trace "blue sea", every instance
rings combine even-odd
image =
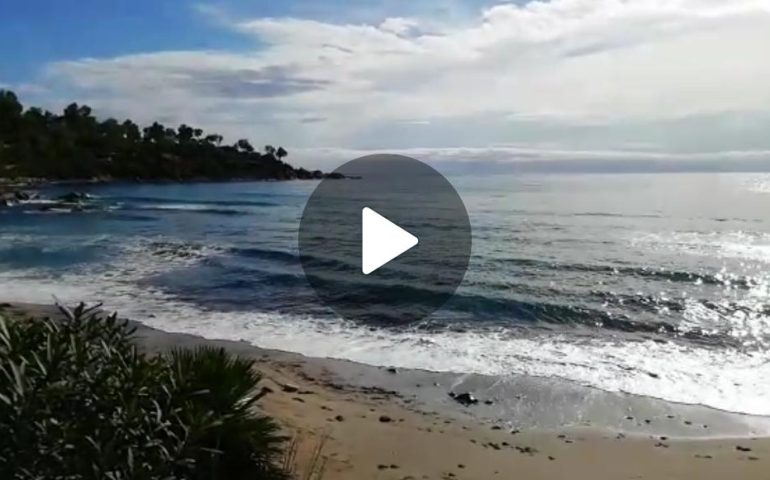
[[[320,304],[304,278],[297,254],[297,225],[306,201],[316,185],[313,181],[179,184],[123,184],[49,187],[41,192],[48,199],[75,189],[92,195],[85,209],[60,208],[43,199],[0,210],[0,300],[36,302],[102,302],[106,308],[162,329],[251,342],[259,346],[382,365],[507,376],[521,374],[559,378],[610,391],[621,391],[740,412],[770,414],[770,174],[701,174],[567,175],[463,175],[450,178],[466,204],[473,228],[473,256],[463,284],[445,307],[418,324],[357,324],[342,320]]]

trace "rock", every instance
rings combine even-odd
[[[651,372],[648,372],[648,374],[651,378],[655,378],[656,379],[660,378],[659,374]]]
[[[555,459],[556,458],[552,456],[548,456],[548,460],[550,461],[554,461]]]
[[[490,428],[493,430],[502,430],[502,427],[498,426],[499,425],[495,425]]]
[[[478,404],[478,399],[474,397],[471,393],[467,392],[459,394],[455,394],[454,392],[450,392],[449,395],[452,398],[457,402],[465,406],[468,406]]]
[[[737,451],[746,452],[751,452],[752,450],[751,448],[745,447],[739,445],[735,447]]]
[[[389,416],[385,415],[381,415],[378,420],[382,423],[388,423],[392,422],[392,420]]]
[[[61,196],[57,199],[64,203],[78,203],[85,200],[87,200],[91,197],[88,194],[80,192],[71,192]]]
[[[31,199],[31,195],[26,192],[22,191],[18,191],[14,193],[16,200],[21,201],[27,201]]]
[[[397,374],[398,372],[398,370],[394,367],[389,367],[386,371],[392,374]]]
[[[376,467],[380,470],[383,470],[388,469],[388,466],[386,465],[381,464]]]
[[[299,387],[295,385],[291,384],[283,384],[282,387],[283,391],[287,393],[295,393],[299,391]]]
[[[526,454],[533,455],[538,452],[537,450],[531,447],[527,446],[522,447],[520,446],[515,446],[516,450],[523,454]]]
[[[484,404],[487,405],[493,405],[494,403],[495,402],[491,400],[488,400],[484,401]]]
[[[341,415],[337,415],[335,418],[335,420],[339,422],[343,422],[344,421],[344,417]]]

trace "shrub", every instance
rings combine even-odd
[[[231,357],[222,349],[176,350],[167,355],[149,356],[140,352],[133,341],[133,330],[114,315],[107,317],[82,305],[73,311],[62,308],[65,319],[0,319],[0,479],[229,479],[274,480],[288,477],[277,463],[283,438],[273,420],[255,413],[254,404],[262,395],[255,390],[260,380],[251,360]]]

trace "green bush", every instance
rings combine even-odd
[[[149,356],[139,352],[132,339],[133,330],[114,315],[107,317],[81,306],[73,311],[62,309],[65,319],[0,319],[0,479],[177,479],[270,480],[288,478],[278,463],[283,438],[273,420],[255,413],[254,404],[261,396],[256,389],[261,377],[254,369],[253,361],[230,356],[222,349],[176,350],[167,355]]]

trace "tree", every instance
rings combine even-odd
[[[137,144],[141,139],[141,133],[139,127],[134,123],[130,120],[125,120],[122,125],[124,138],[131,144]]]
[[[194,134],[194,129],[184,124],[183,124],[178,127],[178,132],[177,137],[180,143],[186,143],[190,142],[193,138]]]
[[[266,179],[282,179],[297,178],[297,170],[281,161],[288,155],[285,149],[266,145],[263,153],[257,153],[248,139],[240,139],[233,145],[223,145],[223,136],[216,133],[208,133],[183,123],[176,128],[169,128],[158,122],[142,128],[129,119],[121,120],[113,118],[97,119],[88,105],[70,103],[58,114],[34,107],[25,110],[15,94],[7,89],[0,92],[0,176],[37,177],[55,179],[113,178],[118,179],[166,179],[181,180],[206,178],[214,180],[225,180],[235,178]]]
[[[214,145],[220,145],[223,140],[223,136],[216,134],[209,134],[211,135],[207,135],[204,139],[204,142]]]
[[[241,151],[249,153],[253,153],[254,149],[252,145],[245,139],[239,139],[236,143],[236,148]]]
[[[10,141],[16,139],[20,129],[22,111],[23,107],[14,93],[7,90],[0,90],[0,141]]]
[[[154,122],[150,127],[146,127],[143,131],[145,140],[153,143],[159,143],[163,141],[166,131],[165,127],[157,122]]]

